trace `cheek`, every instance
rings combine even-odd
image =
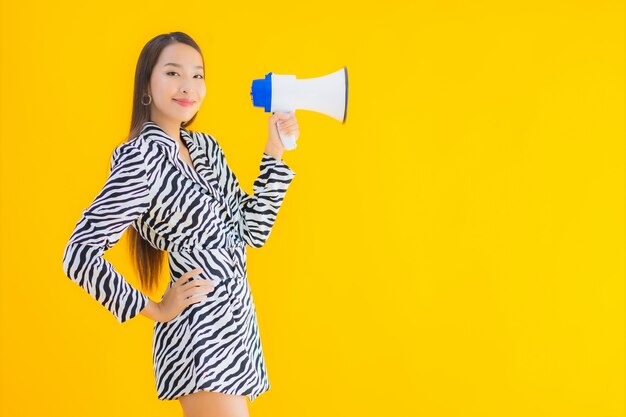
[[[155,76],[152,82],[152,88],[155,93],[160,96],[172,96],[176,89],[175,83],[171,77],[165,76]]]

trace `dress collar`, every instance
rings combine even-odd
[[[154,122],[149,120],[142,124],[141,134],[147,139],[157,143],[172,164],[186,177],[195,183],[199,183],[203,188],[205,193],[212,195],[223,207],[231,218],[234,214],[219,184],[218,173],[210,167],[206,148],[197,137],[198,136],[186,130],[181,126],[180,131],[181,138],[185,143],[194,166],[194,170],[179,157],[180,146],[178,142],[172,138],[158,125]]]
[[[177,155],[179,151],[179,143],[167,134],[159,125],[149,119],[143,123],[140,134],[143,135],[148,136],[152,139],[165,145],[172,150],[176,151]],[[192,135],[185,129],[181,125],[180,130],[180,136],[188,148],[192,145],[197,145]]]

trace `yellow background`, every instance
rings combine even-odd
[[[62,252],[77,219],[105,182],[111,149],[122,141],[129,128],[134,68],[143,44],[161,32],[185,31],[201,45],[207,68],[207,96],[193,129],[215,135],[245,190],[251,192],[266,139],[268,113],[251,105],[250,82],[271,71],[309,79],[349,67],[349,107],[346,125],[315,112],[296,111],[301,132],[297,150],[285,153],[283,158],[296,173],[268,243],[261,249],[248,248],[248,271],[256,305],[271,388],[250,405],[251,416],[624,417],[624,3],[620,1],[566,1],[334,2],[175,2],[159,0],[115,3],[1,1],[0,240],[0,378],[0,414],[4,416],[182,416],[179,403],[157,401],[151,358],[152,321],[141,315],[123,325],[62,273]],[[127,257],[125,239],[105,255],[132,284],[139,285]]]

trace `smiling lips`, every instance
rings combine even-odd
[[[174,99],[175,103],[176,102],[182,106],[188,107],[192,106],[195,102],[191,100],[183,99]]]

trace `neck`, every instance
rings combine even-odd
[[[160,117],[157,115],[153,115],[155,116],[150,119],[159,126],[167,135],[176,141],[180,145],[182,145],[182,139],[180,136],[180,121],[171,120]]]

